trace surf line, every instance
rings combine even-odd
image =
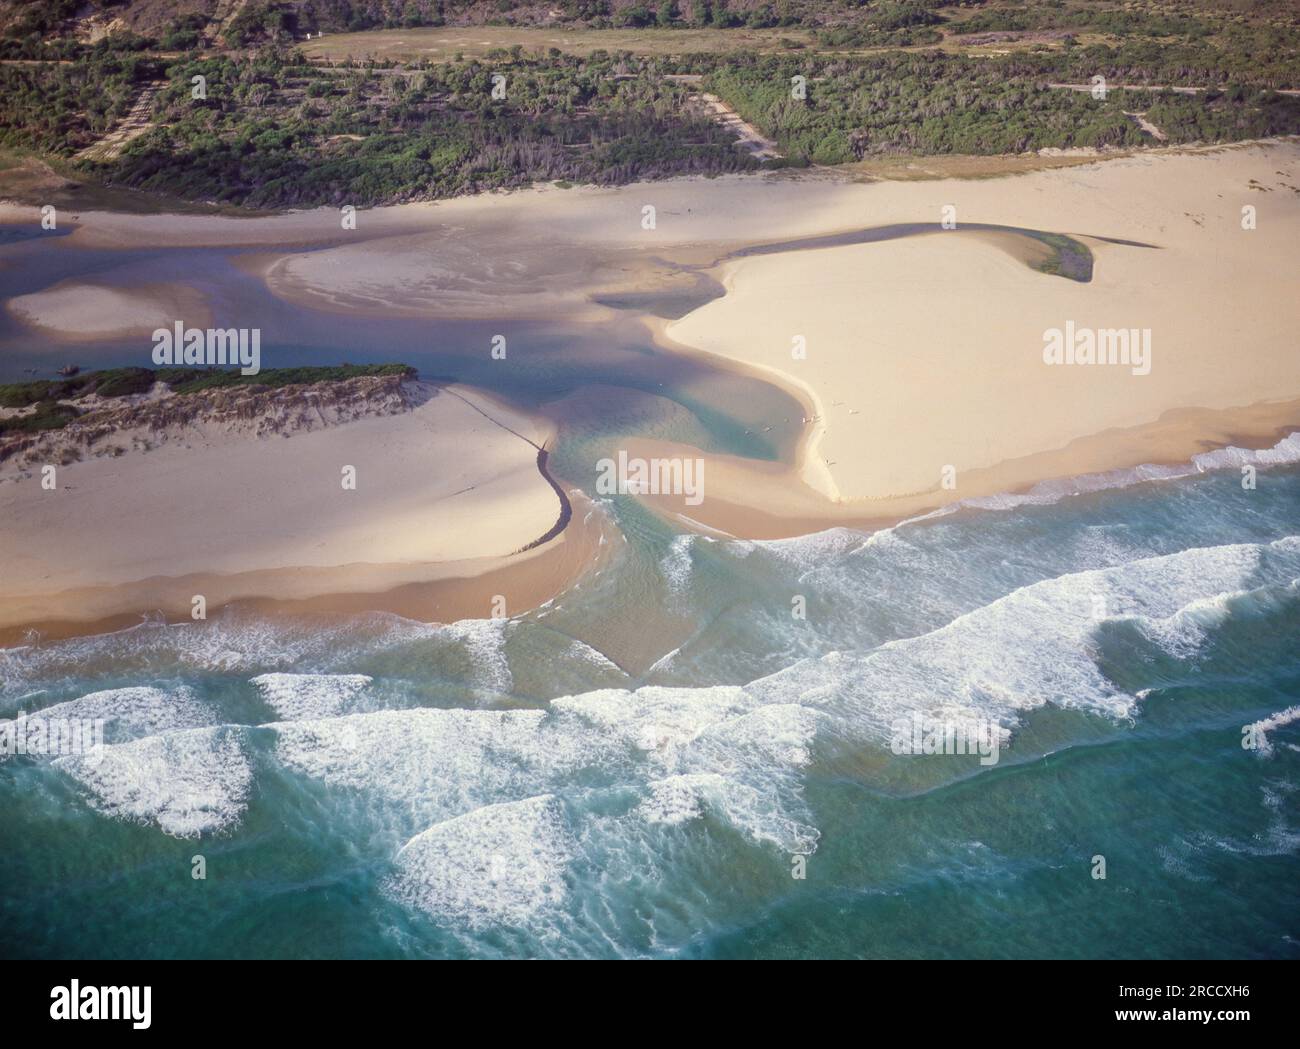
[[[572,517],[572,506],[566,492],[550,473],[547,467],[549,452],[545,445],[540,445],[494,418],[467,398],[446,387],[440,387],[440,391],[448,393],[465,403],[493,423],[537,449],[537,469],[556,494],[560,505],[560,512],[556,521],[546,533],[515,551],[510,556],[528,551],[543,545],[561,534],[568,525]]]

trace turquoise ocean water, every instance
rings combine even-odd
[[[97,766],[16,756],[0,763],[0,893],[7,956],[633,956],[706,957],[1300,956],[1300,582],[1300,469],[1262,469],[1257,490],[1243,492],[1235,469],[990,509],[971,508],[869,535],[843,530],[774,543],[679,536],[622,498],[601,504],[627,538],[601,572],[544,609],[515,619],[432,626],[384,615],[322,617],[292,626],[227,612],[204,624],[159,625],[0,652],[3,713],[59,708],[64,717],[111,711],[107,755]],[[957,708],[1008,727],[1011,741],[992,767],[973,757],[893,755],[888,728],[900,713]],[[658,616],[673,617],[682,642],[633,676],[601,653]],[[1259,722],[1264,745],[1243,750],[1242,726]],[[790,616],[793,594],[807,600],[807,619]],[[194,856],[206,858],[206,880],[191,877]],[[1106,879],[1093,878],[1094,856],[1105,856]]]

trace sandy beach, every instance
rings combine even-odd
[[[609,189],[556,187],[362,211],[355,230],[343,231],[332,208],[253,219],[208,216],[80,214],[68,243],[84,248],[203,244],[250,249],[235,264],[263,279],[275,296],[312,310],[381,318],[542,317],[558,324],[633,318],[665,349],[765,377],[804,404],[803,430],[792,462],[764,463],[649,439],[630,441],[631,454],[701,456],[709,463],[707,498],[688,511],[672,495],[642,497],[697,524],[744,536],[795,535],[837,523],[883,523],[964,499],[1023,489],[1048,479],[1188,459],[1219,444],[1268,447],[1300,422],[1300,354],[1296,354],[1295,248],[1300,231],[1300,143],[1284,141],[1215,148],[1167,150],[1000,178],[860,182],[839,170],[679,180]],[[1149,366],[1046,364],[1045,332],[1068,327],[1103,332],[1122,329],[1150,346]],[[622,291],[672,295],[704,277],[720,282],[726,293],[672,321],[594,302]],[[966,228],[979,223],[1068,236],[1092,252],[1092,278],[1085,282],[1039,271],[1045,249],[1020,235]],[[888,225],[933,224],[933,231],[881,242],[726,258],[737,248]],[[94,325],[79,306],[59,313],[78,331]],[[1242,228],[1244,207],[1254,208],[1254,228]],[[958,228],[938,226],[949,205]],[[392,557],[411,557],[413,545],[396,545]]]
[[[301,608],[347,607],[350,595],[371,595],[365,607],[424,614],[422,619],[487,618],[496,594],[504,595],[508,615],[547,600],[591,557],[587,547],[600,526],[583,523],[542,545],[532,546],[553,528],[562,510],[555,490],[539,471],[537,447],[552,437],[547,422],[507,407],[477,389],[417,384],[415,404],[404,412],[374,415],[288,434],[255,434],[237,426],[202,422],[151,435],[147,451],[127,432],[97,445],[98,455],[57,467],[55,491],[42,490],[40,468],[10,459],[0,472],[0,517],[5,523],[6,570],[0,586],[0,629],[39,625],[48,632],[68,633],[72,624],[137,621],[139,610],[160,612],[169,619],[189,618],[193,594],[203,594],[210,613],[228,602],[252,600]],[[344,468],[355,469],[355,488],[344,488]],[[97,522],[94,542],[86,542],[87,521]],[[466,583],[493,574],[489,588]],[[386,600],[373,596],[406,587]]]
[[[1170,411],[1244,409],[1268,400],[1278,402],[1275,413],[1242,414],[1243,430],[1271,437],[1276,426],[1300,422],[1293,403],[1300,391],[1300,354],[1295,353],[1294,243],[1300,237],[1300,196],[1283,185],[1291,174],[1269,174],[1270,160],[1261,150],[1118,162],[1022,178],[1024,193],[1008,194],[994,182],[944,185],[957,209],[959,229],[881,244],[865,244],[747,258],[720,267],[728,294],[665,328],[673,341],[771,370],[796,383],[810,396],[810,424],[803,480],[832,500],[865,514],[921,509],[929,500],[944,501],[1026,484],[1044,478],[1189,456],[1222,428],[1186,427],[1183,442],[1163,427],[1160,441],[1145,433]],[[1003,245],[978,233],[963,233],[960,220],[994,222],[1073,235],[1088,245],[1095,259],[1091,282],[1083,283],[1035,271]],[[1137,329],[1151,332],[1150,370],[1114,365],[1046,365],[1043,333],[1071,322],[1080,329]],[[883,220],[903,221],[919,212],[918,186],[873,186],[883,205]],[[1240,228],[1242,204],[1255,204],[1262,216],[1256,229]],[[1293,146],[1272,157],[1274,170],[1297,170]],[[940,482],[945,465],[955,467],[956,487],[945,491]],[[801,336],[806,358],[793,359],[791,341]],[[1153,248],[1116,244],[1100,238],[1140,240]],[[1110,456],[1099,445],[1099,435],[1112,434]],[[1267,189],[1248,190],[1252,177]]]

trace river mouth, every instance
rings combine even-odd
[[[113,708],[116,751],[103,771],[27,754],[0,760],[0,896],[11,900],[10,953],[32,956],[680,957],[855,956],[1293,956],[1300,714],[1295,712],[1300,473],[1288,448],[1223,453],[1205,461],[982,500],[884,528],[809,526],[798,538],[750,539],[697,530],[632,495],[599,495],[594,463],[637,440],[779,468],[799,460],[805,405],[773,375],[674,346],[654,321],[716,299],[714,266],[751,255],[940,233],[933,225],[907,224],[822,238],[680,252],[674,279],[610,294],[607,310],[467,320],[319,312],[276,297],[227,250],[82,251],[67,240],[0,248],[7,295],[78,277],[126,285],[179,280],[205,296],[216,323],[263,328],[264,366],[407,360],[429,378],[467,383],[549,416],[558,436],[536,460],[572,498],[562,566],[537,568],[541,598],[515,593],[504,576],[445,593],[411,589],[384,606],[365,593],[330,608],[227,605],[203,622],[147,622],[93,637],[35,638],[0,650],[0,719],[68,704],[82,718]],[[1020,294],[986,303],[991,314],[1055,292],[1095,301],[1135,252],[1105,252],[1088,233],[1069,235],[1115,269],[1083,281],[1082,254],[1033,231],[959,226],[1024,260],[1057,258],[1061,272],[1040,276],[972,243],[952,248],[950,269],[985,295],[981,262],[996,264]],[[147,364],[148,339],[57,343],[0,318],[0,368],[17,380],[28,369]],[[998,756],[899,749],[917,718],[952,718],[1008,733]],[[986,430],[1013,426],[1024,398],[990,397]],[[199,851],[223,871],[197,892],[187,861]],[[852,451],[873,456],[906,427],[882,427]],[[1218,300],[1181,293],[1195,321],[1214,317]],[[1242,726],[1263,726],[1268,751],[1243,750]],[[457,446],[430,444],[429,463],[455,465]],[[518,893],[492,874],[501,868],[531,872]],[[898,399],[930,429],[940,410]],[[1112,861],[1109,884],[1090,876],[1096,852]],[[771,326],[773,352],[788,358],[787,328]],[[1241,465],[1260,467],[1257,487],[1242,485]],[[1172,234],[1165,260],[1192,256]],[[805,301],[824,310],[816,271]],[[265,453],[293,457],[293,441],[277,441]],[[226,521],[267,509],[228,505]],[[488,617],[495,596],[505,595],[508,616]],[[844,279],[852,305],[863,279]],[[792,494],[773,486],[772,510]]]
[[[575,416],[571,402],[557,420],[569,434],[602,432],[614,448],[627,437],[643,435],[666,435],[695,443],[706,450],[764,460],[791,460],[799,439],[800,401],[765,378],[660,345],[644,318],[682,315],[721,294],[721,286],[709,276],[679,267],[666,303],[635,291],[611,298],[611,309],[579,323],[541,315],[492,319],[379,317],[341,311],[327,313],[281,299],[237,264],[243,251],[226,248],[81,249],[64,242],[56,249],[26,237],[3,246],[5,291],[13,299],[64,281],[86,280],[115,289],[172,283],[194,290],[208,303],[213,326],[261,329],[262,368],[328,364],[406,362],[427,378],[478,386],[532,411],[577,396],[592,409],[589,415]],[[151,365],[151,342],[144,335],[71,342],[31,330],[8,311],[0,311],[0,381],[16,382],[53,375],[59,367],[74,364],[84,369]],[[627,421],[620,424],[586,391],[619,390]],[[584,482],[565,468],[574,458],[552,448],[551,466],[564,480]],[[495,338],[504,338],[511,349],[505,362],[490,353]]]
[[[931,223],[897,223],[830,234],[743,245],[708,259],[688,250],[685,262],[664,251],[643,261],[650,278],[617,290],[593,293],[588,301],[609,311],[604,318],[572,325],[540,316],[488,321],[327,314],[278,298],[237,263],[242,252],[230,248],[85,250],[63,243],[47,251],[36,236],[9,226],[0,246],[7,261],[6,281],[11,298],[82,277],[123,288],[180,279],[211,303],[214,324],[261,328],[265,366],[402,360],[416,366],[424,375],[481,386],[532,410],[563,401],[561,445],[576,434],[600,434],[606,451],[633,437],[653,437],[691,444],[706,452],[793,464],[805,432],[807,405],[765,377],[691,353],[666,350],[646,322],[677,320],[725,294],[717,267],[744,258],[888,241],[945,232],[988,238],[1036,270],[1085,284],[1093,278],[1094,257],[1085,243],[1065,234],[996,224],[964,223],[949,231]],[[97,340],[93,351],[51,347],[8,314],[0,315],[0,378],[14,381],[71,363],[83,368],[140,365],[149,351],[140,338]],[[578,396],[591,414],[575,416],[573,396],[608,388],[618,389],[630,425],[611,418],[596,398]],[[591,472],[562,447],[553,450],[551,466],[568,482],[585,485]],[[510,368],[481,351],[499,335],[516,348]]]

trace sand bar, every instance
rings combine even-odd
[[[185,317],[192,326],[205,327],[210,323],[210,315],[202,295],[198,291],[178,283],[150,284],[121,287],[76,280],[65,280],[40,291],[7,300],[7,310],[19,320],[46,335],[65,343],[83,340],[139,335],[146,337],[157,328],[170,328],[176,318]]]
[[[583,545],[581,530],[525,551],[553,527],[561,510],[555,489],[538,471],[537,446],[550,438],[549,425],[469,387],[419,385],[420,401],[406,411],[362,418],[301,432],[260,436],[225,425],[192,425],[165,435],[152,434],[148,451],[132,446],[137,435],[124,434],[101,441],[97,456],[56,466],[56,490],[43,490],[39,463],[5,462],[0,492],[6,571],[0,585],[0,629],[43,624],[99,622],[155,608],[171,619],[188,617],[193,594],[204,594],[210,611],[233,600],[258,599],[310,608],[352,606],[344,595],[373,594],[439,581],[472,579],[527,560],[541,566],[558,547]],[[443,601],[462,617],[491,615],[491,597],[461,583],[441,594],[426,590],[395,595],[387,605],[432,619]],[[553,596],[576,571],[571,556],[521,577],[521,585],[506,595],[509,615]],[[344,467],[355,467],[356,489],[343,487]],[[86,542],[87,523],[94,528],[94,540]]]

